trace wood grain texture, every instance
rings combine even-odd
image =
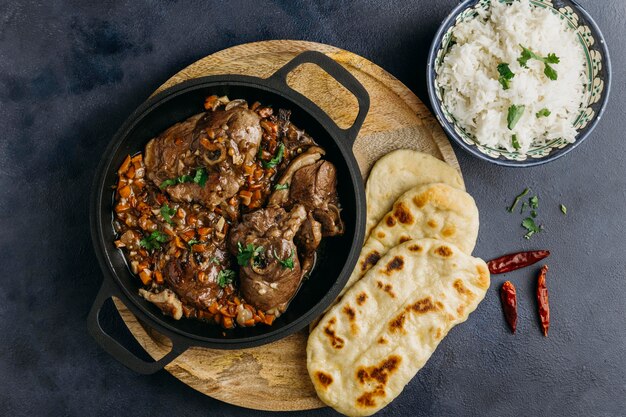
[[[371,103],[370,110],[353,148],[364,179],[374,162],[382,156],[395,149],[408,148],[431,154],[445,161],[460,171],[458,162],[447,138],[428,108],[403,84],[381,68],[358,55],[327,45],[312,42],[280,40],[244,44],[215,53],[194,63],[167,80],[155,93],[189,79],[207,75],[238,74],[267,77],[299,53],[309,49],[325,53],[350,71],[364,86],[370,95]],[[167,371],[189,386],[207,395],[225,402],[252,409],[280,411],[313,409],[325,406],[317,397],[306,370],[306,350],[307,330],[302,331],[267,346],[235,351],[224,351],[199,348],[190,349],[166,367]],[[312,100],[331,116],[340,127],[349,127],[357,114],[356,99],[327,74],[310,63],[293,71],[288,78],[289,85]],[[148,353],[156,359],[166,355],[171,344],[166,338],[147,328],[132,315],[118,299],[113,301],[130,331]]]

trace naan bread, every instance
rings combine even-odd
[[[391,152],[377,161],[371,170],[366,185],[367,214],[366,225],[366,237],[368,236],[372,228],[376,226],[386,213],[390,211],[397,198],[410,189],[416,186],[431,183],[445,183],[458,189],[465,190],[463,180],[458,171],[442,161],[430,155],[411,150],[402,149]]]
[[[392,249],[359,281],[345,294],[341,301],[328,312],[309,336],[307,348],[307,368],[319,398],[328,405],[347,416],[369,416],[390,403],[422,367],[451,328],[467,319],[484,297],[489,285],[490,278],[486,264],[481,259],[473,258],[451,244],[432,239],[420,239],[406,242]]]
[[[478,234],[479,226],[479,216],[478,209],[473,198],[466,192],[442,183],[436,183],[416,187],[403,194],[394,204],[391,211],[385,215],[377,226],[373,228],[361,251],[357,264],[341,294],[357,281],[371,268],[377,263],[380,258],[395,246],[409,240],[423,238],[434,238],[453,244],[467,254],[471,254],[474,248]]]

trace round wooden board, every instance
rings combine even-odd
[[[202,76],[221,74],[242,74],[266,78],[300,52],[311,50],[323,52],[344,66],[363,84],[370,94],[371,106],[353,149],[364,179],[375,161],[385,154],[395,149],[408,148],[431,154],[460,170],[458,162],[446,136],[429,110],[407,87],[381,68],[362,57],[328,45],[302,41],[279,40],[253,43],[236,46],[205,57],[184,69],[165,82],[155,93],[186,80]],[[306,369],[306,342],[308,333],[306,329],[272,344],[250,349],[231,351],[191,348],[166,367],[167,371],[189,386],[207,395],[225,402],[253,409],[279,411],[314,409],[325,406],[317,397]],[[356,99],[327,74],[310,63],[293,70],[288,79],[289,85],[315,102],[342,127],[348,127],[357,115]],[[134,317],[119,300],[115,299],[115,304],[128,328],[144,349],[157,360],[169,351],[171,344],[168,339],[147,328]]]

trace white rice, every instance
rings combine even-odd
[[[489,11],[480,10],[480,16],[466,22],[459,23],[452,31],[456,44],[451,47],[445,57],[437,78],[439,86],[443,88],[443,102],[463,129],[474,136],[481,144],[513,151],[512,137],[514,133],[521,147],[520,152],[525,154],[531,146],[538,146],[553,139],[561,138],[573,143],[577,133],[573,125],[585,96],[585,64],[584,53],[575,33],[567,24],[548,9],[531,6],[528,0],[516,1],[509,5],[493,0]],[[542,57],[554,52],[560,59],[560,63],[550,65],[558,72],[558,79],[553,81],[544,74],[544,63],[533,59],[528,61],[528,69],[521,67],[517,60],[522,53],[521,44]],[[522,117],[512,131],[507,126],[508,109],[512,105],[524,105],[525,109]],[[515,77],[510,80],[510,88],[505,91],[499,81],[499,74],[497,68],[500,63],[508,63]],[[548,117],[537,118],[536,113],[545,108],[552,112]]]

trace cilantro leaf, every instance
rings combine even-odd
[[[549,116],[551,113],[550,109],[544,108],[540,110],[536,113],[536,117],[538,118],[545,117]]]
[[[544,73],[549,79],[553,80],[557,80],[558,76],[557,71],[549,64],[556,64],[560,63],[560,58],[553,53],[549,53],[547,57],[542,57],[538,55],[529,49],[520,44],[519,46],[522,48],[522,52],[518,60],[519,64],[524,68],[528,68],[527,64],[530,59],[534,59],[543,62],[545,66]]]
[[[538,207],[538,195],[537,197],[536,195],[530,198],[529,199],[529,203],[531,208],[533,209],[537,209]]]
[[[513,130],[521,118],[523,114],[525,109],[525,105],[511,105],[508,110],[507,121],[507,125],[509,130]]]
[[[203,168],[202,167],[197,169],[193,179],[193,182],[203,187],[205,186],[208,176],[208,175],[207,171]]]
[[[567,215],[567,207],[565,205],[561,204],[560,203],[560,208],[561,212],[565,215]]]
[[[283,143],[281,142],[278,147],[278,149],[275,157],[274,157],[269,161],[262,161],[262,164],[264,168],[272,168],[278,165],[282,161],[284,154],[284,150],[285,148]]]
[[[163,189],[169,186],[175,185],[177,182],[177,180],[175,179],[167,179],[160,184],[159,188],[162,189]]]
[[[199,244],[202,242],[196,239],[190,239],[187,243],[190,247],[194,245]]]
[[[508,211],[512,213],[514,209],[521,199],[527,195],[530,191],[529,187],[528,189],[527,187],[522,193],[517,196],[516,197],[513,203],[508,210]]]
[[[498,65],[497,69],[500,76],[498,80],[503,87],[504,90],[508,90],[510,87],[510,80],[515,77],[515,74],[511,71],[508,63],[502,63]]]
[[[295,266],[294,263],[294,253],[293,248],[289,257],[285,259],[281,259],[277,254],[275,250],[273,252],[275,258],[276,258],[283,269],[289,268],[289,269],[293,270]]]
[[[160,212],[164,220],[171,225],[175,225],[171,217],[172,216],[177,212],[177,210],[168,206],[168,204],[164,204],[160,209]]]
[[[228,269],[224,269],[224,270],[219,271],[217,278],[217,282],[219,286],[223,288],[232,283],[234,279],[236,276],[236,272],[232,270]]]
[[[257,259],[264,250],[263,246],[256,247],[251,243],[244,248],[239,241],[237,244],[238,251],[237,258],[238,265],[245,266],[249,264],[251,259],[256,263]]]
[[[219,259],[216,257],[214,256],[210,258],[209,262],[215,264],[219,265],[220,263]]]
[[[283,184],[276,184],[274,187],[274,189],[275,191],[289,189],[289,184],[287,183]]]
[[[517,150],[521,149],[521,145],[519,143],[518,138],[516,134],[512,135],[512,145],[515,150]]]
[[[544,74],[550,79],[553,80],[553,81],[558,79],[558,75],[555,69],[548,64],[546,62],[544,70]]]
[[[169,241],[168,235],[160,231],[157,230],[153,232],[148,236],[140,240],[139,245],[149,250],[160,249],[160,243],[164,243]]]
[[[522,221],[522,227],[524,227],[527,231],[526,235],[524,235],[524,238],[529,239],[535,234],[541,231],[541,227],[537,226],[533,218],[532,217],[528,217]]]

